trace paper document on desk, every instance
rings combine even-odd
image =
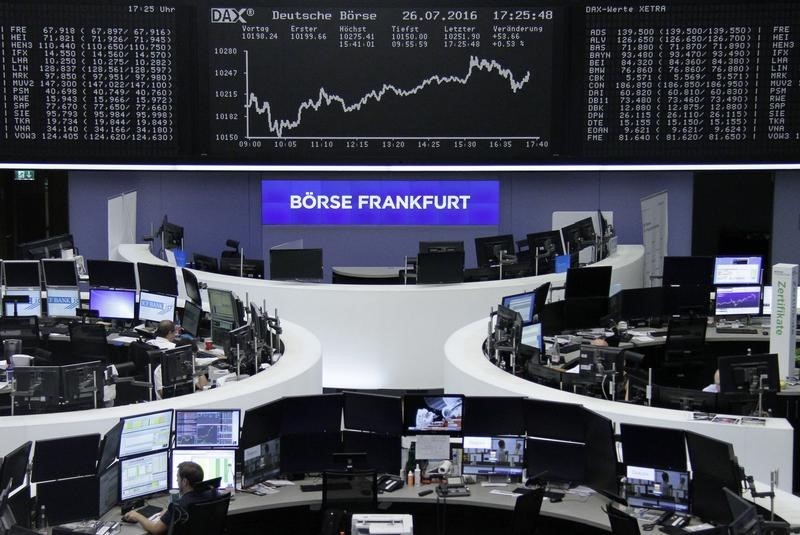
[[[645,343],[654,342],[655,338],[649,336],[645,336],[644,335],[640,336],[636,336],[631,339],[632,342],[637,343]]]
[[[494,489],[493,489],[489,491],[490,494],[494,494],[498,495],[509,496],[517,497],[521,495],[520,493],[517,493],[509,491]]]
[[[286,480],[267,480],[266,483],[275,487],[291,486],[295,485],[292,481]]]
[[[565,491],[566,493],[584,497],[589,496],[595,493],[594,489],[584,486],[580,485],[573,488],[567,489]]]
[[[138,338],[131,337],[127,336],[118,336],[113,338],[109,339],[109,342],[114,345],[126,345],[138,341]]]

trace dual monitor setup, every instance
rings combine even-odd
[[[321,248],[310,248],[296,247],[286,248],[278,246],[269,250],[270,280],[319,282],[323,279],[323,252]],[[192,259],[192,263],[194,268],[202,271],[232,275],[239,275],[251,278],[264,279],[264,261],[260,260],[243,258],[238,255],[226,255],[227,251],[221,257],[219,265],[215,258],[195,253]]]

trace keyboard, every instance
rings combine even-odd
[[[42,334],[46,334],[69,335],[69,329],[68,325],[64,324],[52,324],[54,325],[40,326],[40,331]]]
[[[666,337],[668,333],[668,331],[651,331],[649,334],[650,337],[656,337],[654,338],[662,337]]]
[[[302,492],[320,492],[324,489],[322,484],[301,484],[300,488]],[[350,484],[346,482],[333,482],[328,484],[328,490],[346,490],[351,488]]]
[[[547,498],[563,499],[566,493],[554,491],[545,490],[544,497]],[[514,489],[513,493],[524,494],[528,494],[532,493],[536,489],[521,486]]]
[[[759,333],[758,329],[752,328],[730,327],[716,327],[716,332],[720,334],[743,334],[754,335]]]
[[[151,505],[146,505],[136,510],[136,511],[146,518],[148,518],[160,512],[162,508],[157,506]]]

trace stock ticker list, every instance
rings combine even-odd
[[[800,15],[793,4],[735,5],[606,5],[585,7],[584,118],[582,147],[584,155],[622,156],[677,160],[693,158],[735,159],[744,152],[755,157],[791,156],[787,149],[800,147],[800,57]]]
[[[143,156],[174,153],[176,138],[176,46],[175,9],[167,6],[76,4],[32,4],[28,5],[0,4],[0,28],[2,127],[1,151],[20,155],[32,154],[41,159],[44,154],[60,155],[106,154],[117,157],[130,155]]]
[[[383,7],[350,9],[329,6],[293,8],[264,5],[211,10],[208,14],[211,128],[209,141],[211,157],[290,162],[416,162],[513,161],[546,158],[551,154],[551,125],[553,42],[563,12],[555,8],[476,7]]]

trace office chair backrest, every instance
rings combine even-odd
[[[637,520],[635,517],[629,515],[621,510],[609,505],[607,508],[607,512],[611,529],[613,535],[640,535],[640,532]]]
[[[106,337],[105,327],[100,324],[91,324],[74,322],[69,324],[70,344],[70,348],[73,358],[80,360],[95,360],[99,359],[104,361],[108,359],[108,343]]]
[[[230,493],[207,500],[190,504],[184,509],[176,506],[173,511],[171,524],[167,535],[222,535],[225,529],[230,499]]]
[[[350,513],[369,513],[377,510],[377,473],[373,470],[355,470],[351,471],[323,471],[322,503],[321,510],[324,511],[331,507],[343,509]]]
[[[535,532],[540,512],[544,494],[544,488],[539,488],[530,493],[521,495],[516,499],[512,520],[512,524],[511,535],[531,535]]]

